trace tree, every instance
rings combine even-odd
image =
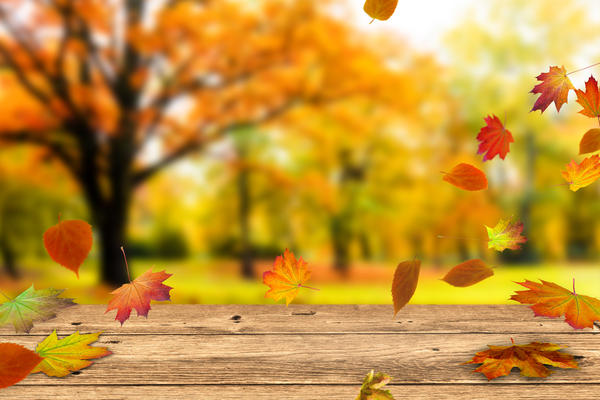
[[[326,2],[203,0],[40,0],[36,1],[6,0],[0,7],[0,62],[2,66],[0,97],[10,100],[0,119],[0,144],[25,143],[40,147],[63,164],[80,187],[87,203],[94,227],[100,235],[101,280],[116,286],[128,280],[118,248],[125,243],[129,211],[135,189],[164,168],[191,154],[198,153],[236,128],[265,123],[302,104],[319,104],[357,93],[369,93],[372,82],[365,79],[365,68],[377,66],[380,60],[372,55],[343,22],[330,15]]]

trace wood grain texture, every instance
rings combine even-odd
[[[21,400],[70,400],[121,399],[202,400],[311,400],[315,399],[336,400],[353,400],[357,395],[361,385],[275,385],[265,386],[219,385],[203,386],[199,385],[189,386],[172,385],[156,386],[91,386],[84,388],[64,385],[55,387],[39,386],[14,386],[0,391],[0,399]],[[479,385],[391,385],[390,390],[397,400],[433,399],[440,400],[506,400],[559,399],[584,400],[594,399],[600,389],[600,385],[554,384],[514,385],[489,384]]]
[[[108,334],[152,334],[156,335],[191,334],[272,334],[325,333],[362,333],[366,334],[411,332],[461,334],[467,332],[490,333],[536,332],[545,333],[572,333],[573,329],[560,319],[534,317],[533,313],[526,305],[406,305],[393,320],[393,305],[291,305],[287,308],[283,305],[181,305],[159,304],[152,306],[148,318],[136,317],[134,312],[122,328],[115,319],[115,312],[105,314],[106,305],[78,305],[61,311],[56,319],[36,324],[29,335],[47,335],[59,326],[67,330],[102,331]],[[11,325],[0,326],[0,336],[15,334]],[[593,332],[588,329],[582,333]]]
[[[56,328],[59,336],[66,336],[77,330],[83,333],[104,331],[97,344],[109,347],[113,354],[97,361],[90,367],[65,378],[50,378],[42,374],[31,375],[14,387],[0,390],[0,398],[14,399],[73,398],[123,398],[278,399],[354,399],[365,374],[372,369],[388,373],[393,377],[392,391],[397,398],[479,398],[483,399],[530,398],[564,398],[564,393],[569,393],[569,399],[589,398],[600,389],[600,332],[592,330],[575,331],[559,319],[535,318],[527,307],[518,305],[434,306],[408,305],[394,321],[392,306],[334,305],[260,306],[238,305],[157,305],[150,311],[149,318],[133,318],[121,328],[112,315],[104,315],[105,306],[76,306],[63,311],[57,319],[37,324],[30,334],[15,334],[11,327],[0,327],[0,341],[19,343],[31,349],[46,335]],[[512,337],[516,342],[545,341],[571,346],[567,350],[578,358],[580,370],[558,370],[546,380],[523,378],[516,372],[488,383],[484,376],[473,372],[475,365],[460,365],[489,344],[507,345]]]

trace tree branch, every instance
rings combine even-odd
[[[228,132],[246,126],[254,126],[262,124],[274,119],[288,111],[299,103],[298,99],[292,98],[286,102],[253,119],[243,121],[239,121],[220,127],[213,132],[210,139],[199,140],[191,143],[187,143],[163,158],[159,161],[133,174],[132,182],[134,186],[139,185],[158,172],[168,166],[190,154],[201,149],[207,143],[221,137]],[[200,130],[199,135],[202,135],[202,130]]]

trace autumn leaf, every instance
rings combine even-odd
[[[511,132],[506,129],[500,120],[496,115],[485,117],[486,126],[482,127],[476,139],[481,142],[478,149],[478,154],[484,154],[483,161],[491,160],[497,155],[504,160],[509,150],[509,146],[514,140]]]
[[[491,248],[501,252],[506,249],[517,250],[521,248],[520,244],[525,243],[528,239],[521,235],[523,230],[523,223],[516,220],[515,218],[501,219],[493,229],[485,225],[487,231],[489,240],[488,243],[488,248]]]
[[[596,151],[600,150],[600,129],[595,128],[587,131],[582,138],[579,145],[579,150],[580,148],[579,155],[583,154],[596,152]]]
[[[470,191],[475,191],[487,189],[488,185],[487,179],[484,172],[469,164],[465,163],[461,163],[452,168],[452,170],[448,173],[444,172],[443,180],[462,189]]]
[[[541,280],[541,284],[527,280],[524,282],[515,282],[529,289],[522,291],[516,291],[516,294],[511,296],[511,300],[514,300],[523,304],[529,304],[535,315],[555,318],[565,315],[565,321],[575,329],[592,328],[595,321],[600,321],[600,300],[592,297],[576,294],[574,279],[572,292],[565,288],[554,283]]]
[[[567,75],[566,69],[564,67],[551,66],[549,72],[540,74],[536,79],[542,82],[535,86],[531,92],[532,93],[541,95],[536,101],[531,111],[539,110],[543,113],[550,104],[554,101],[557,111],[559,111],[563,104],[567,103],[569,90],[575,89]]]
[[[41,290],[35,290],[33,285],[16,297],[0,305],[0,325],[12,323],[17,333],[28,333],[33,327],[33,322],[39,322],[48,320],[56,317],[56,312],[63,308],[69,307],[75,305],[73,299],[57,297],[65,290],[59,290],[50,288]]]
[[[318,290],[303,284],[308,281],[311,273],[307,268],[307,264],[301,257],[297,260],[292,252],[286,249],[283,255],[276,258],[272,271],[265,271],[263,274],[263,283],[271,288],[265,294],[265,298],[271,298],[277,301],[285,297],[287,306],[296,297],[301,287]]]
[[[389,19],[393,14],[398,4],[398,0],[366,0],[364,6],[364,10],[371,18],[381,20],[383,21]]]
[[[375,374],[373,370],[371,370],[364,379],[359,395],[355,400],[393,400],[394,398],[389,390],[381,389],[390,382],[391,378],[386,374],[379,372]]]
[[[407,304],[412,297],[416,289],[419,277],[421,264],[420,260],[409,261],[401,262],[397,267],[395,271],[391,290],[394,304],[394,316]]]
[[[585,84],[586,88],[585,92],[579,89],[574,89],[577,96],[577,102],[584,108],[578,112],[591,118],[598,118],[600,115],[600,96],[597,82],[592,75]]]
[[[479,259],[473,259],[464,262],[457,265],[448,272],[442,280],[456,287],[467,287],[475,284],[485,279],[494,275],[493,269],[485,265],[483,261]]]
[[[56,225],[51,227],[44,233],[43,237],[44,245],[49,255],[54,261],[76,273],[77,277],[79,277],[78,271],[80,266],[86,258],[92,246],[93,239],[91,226],[87,222],[80,220],[68,220],[60,222]]]
[[[12,343],[0,343],[0,388],[5,388],[14,384],[24,379],[43,359],[39,355],[32,351],[27,349],[20,345]]]
[[[594,155],[586,158],[579,164],[573,161],[566,165],[566,170],[561,172],[564,179],[568,182],[570,190],[574,192],[593,183],[595,181],[600,177],[600,158],[598,155]]]
[[[151,300],[160,301],[170,300],[170,291],[172,288],[161,283],[173,275],[168,274],[164,271],[154,273],[150,267],[150,269],[129,283],[124,284],[113,292],[113,298],[109,301],[106,313],[117,308],[116,318],[122,325],[130,316],[132,309],[136,310],[138,316],[142,316],[147,317]]]
[[[473,371],[480,372],[486,376],[489,381],[498,377],[508,375],[514,367],[519,368],[522,376],[531,377],[547,377],[553,372],[544,366],[544,364],[562,368],[578,368],[578,364],[570,354],[558,351],[566,347],[550,343],[543,343],[533,342],[529,344],[521,345],[516,345],[513,340],[512,346],[498,346],[488,345],[489,349],[476,353],[472,360],[463,364],[483,364]]]
[[[63,377],[74,371],[78,371],[89,366],[94,362],[88,360],[104,357],[112,353],[106,347],[94,347],[89,345],[97,340],[102,332],[82,335],[78,332],[59,340],[55,331],[36,346],[36,353],[40,355],[44,359],[33,369],[32,373],[42,372],[49,376],[58,377]]]

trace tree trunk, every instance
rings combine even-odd
[[[6,272],[10,277],[15,278],[19,277],[18,269],[17,268],[15,254],[8,243],[4,240],[0,240],[0,255]]]
[[[243,278],[250,279],[254,279],[254,262],[251,243],[249,222],[251,203],[251,196],[249,188],[249,169],[244,167],[239,171],[238,180],[239,215],[240,229],[240,251],[241,273]]]
[[[101,278],[103,282],[116,287],[129,282],[124,260],[120,248],[125,245],[126,217],[128,204],[121,205],[117,204],[100,211],[104,216],[101,220],[97,222],[97,228],[99,232],[100,240],[100,256]]]
[[[330,224],[330,234],[332,242],[334,257],[333,265],[335,269],[344,276],[348,275],[350,264],[350,251],[349,247],[351,239],[344,221],[344,215],[337,215],[332,217]]]

